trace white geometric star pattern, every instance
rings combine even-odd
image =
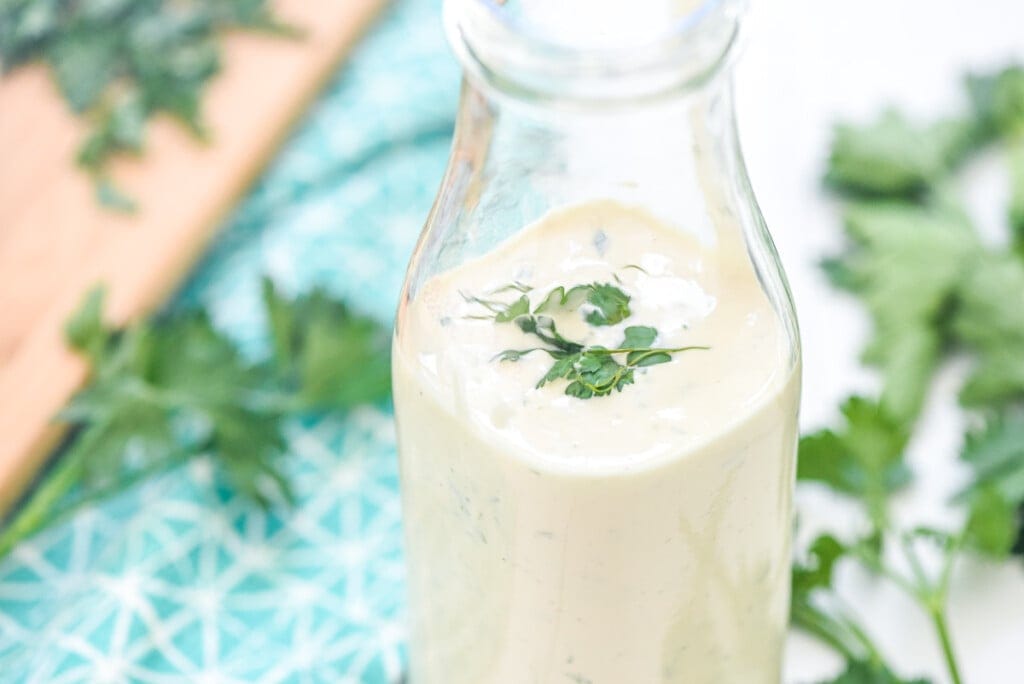
[[[280,513],[260,510],[220,488],[211,463],[201,458],[176,471],[150,480],[124,495],[134,504],[129,518],[120,519],[109,506],[80,513],[70,526],[47,533],[18,547],[0,575],[0,637],[3,641],[3,681],[64,682],[393,682],[401,675],[403,640],[400,517],[391,415],[385,411],[366,407],[341,420],[328,417],[289,427],[290,470],[298,491],[306,493],[292,510]],[[51,559],[49,551],[67,545],[68,554]]]

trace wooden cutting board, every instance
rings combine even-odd
[[[140,204],[137,214],[118,214],[97,205],[91,180],[73,165],[75,151],[85,135],[85,125],[70,114],[44,67],[32,65],[0,78],[0,514],[9,507],[36,473],[61,433],[53,418],[85,379],[86,367],[64,345],[61,327],[93,285],[105,283],[110,320],[118,323],[153,310],[173,290],[202,251],[221,219],[268,159],[290,126],[386,0],[275,0],[276,15],[306,32],[300,41],[241,32],[225,36],[224,69],[205,93],[203,110],[214,140],[205,146],[172,120],[153,120],[148,128],[145,153],[140,159],[117,159],[111,168],[115,184]]]

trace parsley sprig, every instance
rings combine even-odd
[[[673,348],[656,348],[651,346],[659,333],[655,328],[647,326],[630,326],[625,328],[623,341],[618,347],[609,349],[601,346],[586,346],[566,339],[558,333],[553,319],[545,316],[524,315],[515,318],[515,324],[525,333],[534,335],[548,346],[523,349],[511,349],[501,352],[497,357],[502,361],[516,361],[535,351],[546,352],[555,362],[535,386],[539,388],[550,382],[562,379],[569,381],[564,391],[566,395],[582,399],[608,395],[634,383],[636,369],[671,362],[672,354],[692,350],[707,350],[705,346],[689,346]],[[618,361],[617,356],[624,356],[624,362]]]
[[[846,424],[801,438],[797,479],[825,486],[860,503],[868,523],[866,532],[848,541],[827,533],[818,537],[793,567],[792,624],[818,637],[845,657],[848,667],[831,684],[928,684],[928,679],[901,679],[833,586],[833,568],[841,563],[856,563],[906,593],[928,615],[951,682],[964,682],[946,609],[953,567],[964,552],[1005,560],[1024,546],[1024,248],[1024,68],[1012,66],[992,74],[967,78],[973,111],[964,116],[921,126],[891,110],[868,127],[840,126],[836,131],[826,180],[853,200],[844,216],[850,247],[824,265],[834,284],[862,298],[874,321],[874,335],[863,358],[880,369],[884,387],[878,399],[851,397],[841,408]],[[894,497],[914,480],[904,454],[936,370],[952,354],[968,354],[975,364],[959,395],[974,427],[966,434],[960,458],[971,474],[968,483],[950,502],[964,511],[964,523],[955,529],[900,528],[888,513]],[[949,174],[975,150],[994,141],[1010,150],[1011,203],[1007,213],[1011,239],[1007,247],[994,248],[984,243],[950,190]]]
[[[214,458],[231,489],[262,506],[291,502],[293,495],[285,462],[284,427],[290,417],[313,411],[339,411],[386,398],[390,390],[389,333],[377,322],[357,314],[319,288],[295,299],[284,298],[269,280],[263,282],[263,299],[272,344],[269,358],[251,362],[228,336],[214,326],[204,309],[171,313],[122,328],[111,328],[103,322],[103,291],[94,290],[65,328],[69,344],[91,364],[91,379],[59,417],[73,431],[73,438],[0,535],[0,558],[19,541],[60,520],[87,503],[109,496],[148,476],[168,470],[199,454]]]
[[[595,282],[571,287],[558,286],[549,291],[536,306],[531,307],[529,295],[532,288],[520,283],[511,284],[493,292],[517,291],[521,295],[511,303],[465,295],[466,300],[480,305],[488,311],[488,315],[470,316],[502,323],[514,323],[523,333],[537,337],[545,346],[504,350],[495,357],[500,361],[515,362],[534,352],[546,352],[553,360],[553,364],[537,383],[537,388],[558,380],[566,380],[565,394],[580,399],[607,396],[634,383],[636,369],[667,363],[672,360],[672,354],[693,350],[708,350],[706,346],[688,346],[673,348],[652,347],[658,335],[657,329],[649,326],[629,326],[624,329],[622,342],[614,349],[569,340],[559,333],[554,319],[544,313],[574,312],[585,304],[589,306],[584,318],[591,326],[609,326],[617,324],[631,316],[630,297],[616,284]]]

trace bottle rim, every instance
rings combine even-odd
[[[584,53],[612,55],[639,48],[647,48],[660,43],[677,39],[680,35],[692,30],[713,11],[727,2],[727,0],[705,0],[684,15],[673,20],[671,24],[648,37],[633,44],[614,47],[579,47],[553,39],[550,35],[538,30],[536,25],[505,9],[506,4],[505,0],[465,0],[481,7],[491,15],[494,21],[504,25],[510,31],[528,40],[536,47],[553,52],[562,51],[577,54]]]
[[[746,0],[705,0],[656,32],[629,43],[609,45],[580,45],[559,41],[511,11],[503,0],[445,0],[444,13],[449,40],[468,75],[502,91],[524,99],[599,101],[644,98],[697,85],[722,70],[739,39],[739,31]]]

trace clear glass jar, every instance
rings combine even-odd
[[[449,167],[408,271],[397,317],[393,364],[411,612],[410,671],[412,684],[524,684],[528,682],[777,684],[788,608],[790,534],[800,376],[798,329],[785,278],[749,185],[736,134],[729,73],[744,3],[735,1],[614,3],[447,0],[445,21],[466,73]]]

